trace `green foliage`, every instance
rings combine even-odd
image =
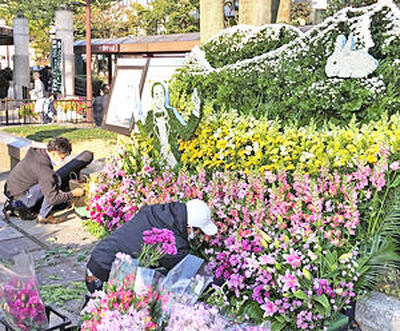
[[[121,4],[116,4],[112,6],[104,8],[100,6],[91,5],[91,34],[92,38],[116,38],[129,35],[131,31],[131,22],[125,18],[130,14],[130,10]],[[74,37],[77,39],[84,39],[86,34],[86,13],[84,7],[75,7],[74,24]]]
[[[97,223],[91,220],[86,220],[88,221],[84,221],[83,224],[86,230],[91,234],[97,238],[102,239],[100,238],[105,238],[109,233],[106,229]]]
[[[87,292],[86,286],[84,282],[72,282],[68,284],[46,285],[42,285],[40,288],[40,293],[41,297],[46,304],[54,304],[60,307],[62,307],[67,301],[74,300],[82,299],[83,295]]]
[[[380,291],[390,296],[392,296],[396,297],[400,300],[400,270],[398,269],[391,269],[385,274],[381,275],[381,276],[378,280],[378,287]]]
[[[143,33],[148,35],[165,34],[180,33],[195,32],[199,31],[200,26],[199,18],[194,13],[199,10],[199,0],[155,0],[150,3],[148,7],[137,6],[133,6],[130,16],[131,22],[138,24],[136,28],[139,33]]]
[[[20,12],[29,20],[29,28],[32,46],[35,50],[37,61],[46,61],[49,56],[50,50],[50,27],[54,24],[55,18],[55,10],[64,4],[69,5],[73,8],[79,11],[84,11],[84,8],[75,6],[77,5],[70,5],[79,1],[72,0],[0,0],[0,17],[6,20],[7,25],[12,26],[12,22],[17,13]],[[92,8],[106,8],[116,1],[114,0],[94,0],[92,3]],[[81,0],[81,1],[82,5],[86,2]]]
[[[397,60],[400,56],[400,39],[393,26],[393,22],[399,22],[400,18],[392,14],[388,7],[372,14],[369,28],[375,45],[368,52],[381,62],[379,68],[367,78],[353,79],[329,79],[324,71],[328,56],[333,52],[336,39],[340,33],[348,36],[350,32],[358,33],[360,26],[354,23],[356,16],[369,15],[365,9],[358,12],[347,12],[343,15],[333,17],[316,27],[309,33],[290,42],[291,35],[287,38],[285,46],[251,59],[236,62],[231,65],[224,65],[230,61],[241,57],[243,40],[246,39],[244,30],[237,29],[222,34],[204,47],[206,60],[201,58],[200,53],[194,54],[188,65],[182,68],[172,81],[177,101],[184,95],[188,95],[196,86],[206,97],[206,101],[212,104],[216,113],[237,109],[240,115],[253,114],[256,118],[265,117],[272,119],[280,118],[285,123],[296,121],[301,125],[309,123],[312,117],[317,125],[329,120],[337,124],[346,123],[354,116],[357,121],[364,122],[378,119],[385,110],[390,115],[398,111],[400,99],[399,89],[400,81],[400,64]],[[359,36],[356,47],[361,49],[366,41]],[[258,38],[257,45],[268,45],[269,39],[265,37],[266,43]],[[253,55],[259,55],[257,47],[249,47],[257,50]],[[213,65],[223,67],[213,71]],[[226,40],[221,39],[225,34]]]

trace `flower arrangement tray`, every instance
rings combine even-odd
[[[76,206],[75,209],[74,208],[76,214],[81,218],[89,218],[89,213],[86,209],[86,206],[79,206],[81,207]]]
[[[49,306],[46,306],[46,314],[49,321],[55,318],[58,322],[57,324],[46,329],[43,331],[66,331],[67,329],[66,327],[70,325],[71,323],[70,319],[67,317],[56,311],[53,307]],[[5,331],[15,331],[4,319],[0,318],[0,323],[4,325],[5,327]]]

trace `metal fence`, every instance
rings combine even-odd
[[[63,99],[51,101],[47,99],[43,102],[43,107],[36,107],[42,110],[38,112],[35,108],[36,102],[29,99],[0,99],[0,125],[14,125],[35,124],[39,124],[43,123],[43,112],[51,112],[48,107],[54,107],[53,112],[54,116],[52,121],[58,123],[63,122],[78,123],[87,121],[86,119],[87,101],[83,98],[75,98],[73,99]]]

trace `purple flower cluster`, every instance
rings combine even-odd
[[[144,243],[150,245],[150,246],[159,245],[160,253],[172,255],[176,255],[177,253],[175,238],[173,232],[167,229],[152,228],[152,230],[148,230],[143,232],[143,239]]]

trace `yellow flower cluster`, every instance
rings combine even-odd
[[[239,117],[234,113],[217,118],[212,116],[202,121],[197,130],[194,139],[186,142],[180,141],[180,150],[182,154],[182,162],[189,167],[203,167],[210,170],[221,170],[225,169],[240,170],[268,170],[272,171],[283,170],[312,173],[319,172],[321,167],[336,169],[367,163],[373,164],[378,161],[380,149],[387,149],[392,153],[400,153],[400,115],[394,115],[390,119],[384,116],[380,121],[361,126],[352,121],[345,128],[329,124],[318,128],[312,123],[305,127],[299,127],[295,125],[281,126],[279,122],[262,119],[258,120],[251,117]]]

